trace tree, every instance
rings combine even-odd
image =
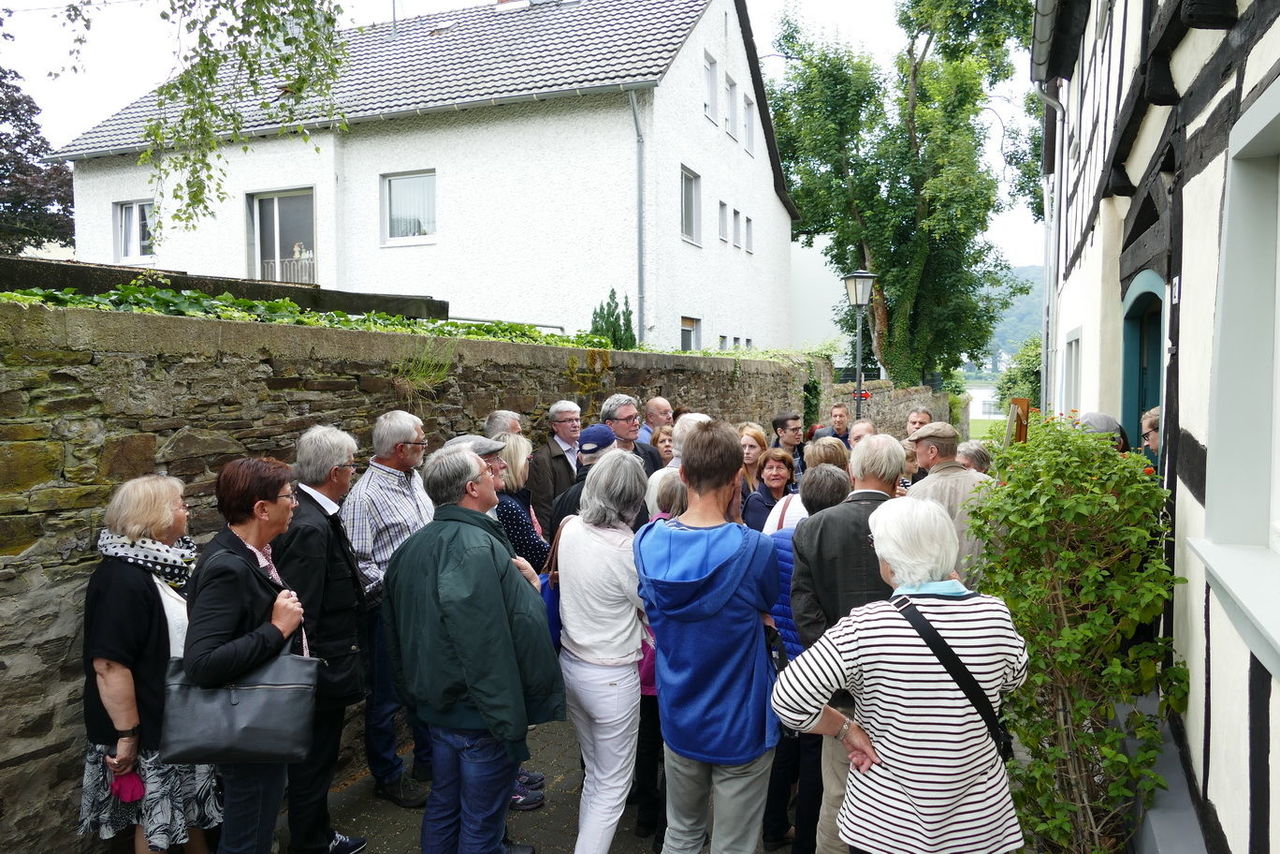
[[[1044,194],[1041,182],[1042,172],[1044,104],[1033,91],[1026,95],[1024,101],[1024,111],[1029,120],[1029,124],[1016,126],[1010,132],[1011,143],[1006,153],[1006,162],[1014,171],[1012,194],[1015,199],[1020,199],[1026,202],[1035,220],[1041,222],[1044,218]]]
[[[189,224],[212,212],[212,203],[226,198],[221,150],[227,143],[248,149],[247,127],[278,127],[280,134],[294,133],[308,139],[307,126],[326,123],[346,127],[332,94],[346,55],[337,25],[342,9],[332,0],[164,0],[160,17],[171,22],[187,41],[178,51],[179,72],[156,90],[157,115],[142,131],[147,146],[138,161],[153,166],[154,179],[167,197],[162,214],[169,220]],[[68,21],[77,32],[77,46],[85,42],[95,9],[113,0],[74,0],[64,10]]]
[[[1031,401],[1031,406],[1039,406],[1041,394],[1041,340],[1038,334],[1026,339],[1012,358],[1010,365],[1001,375],[996,384],[995,394],[1002,407],[1007,407],[1010,400],[1014,398],[1026,398]]]
[[[636,350],[637,343],[633,325],[633,314],[629,304],[629,298],[626,294],[621,312],[617,303],[615,290],[611,288],[607,300],[593,310],[590,333],[608,339],[616,350]]]
[[[792,60],[783,81],[769,93],[779,148],[800,216],[793,233],[808,246],[818,234],[832,235],[826,258],[838,272],[863,267],[879,273],[868,312],[872,351],[897,386],[917,385],[930,373],[948,374],[967,360],[982,362],[999,313],[1024,286],[1012,280],[995,248],[980,238],[999,203],[997,180],[981,162],[984,129],[978,119],[987,99],[986,88],[1012,73],[1005,42],[1029,29],[1029,5],[1012,0],[900,0],[899,21],[908,39],[891,75],[882,74],[869,57],[807,37],[793,21],[784,20],[775,47]],[[844,330],[853,332],[856,311],[851,306],[836,315]]]
[[[73,240],[71,172],[64,163],[44,164],[40,160],[51,152],[51,147],[43,136],[36,118],[40,111],[33,99],[22,91],[18,83],[23,78],[12,70],[0,67],[0,252],[16,254],[29,247],[37,247],[50,242],[69,246]]]

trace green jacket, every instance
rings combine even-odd
[[[526,737],[528,725],[565,718],[565,694],[558,661],[551,643],[543,599],[511,562],[514,552],[500,524],[485,514],[452,505],[438,507],[433,521],[405,541],[391,557],[384,582],[383,620],[396,684],[402,698],[421,722],[450,728],[487,730],[506,743],[509,755],[518,762],[529,758]]]

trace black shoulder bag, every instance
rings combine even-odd
[[[898,596],[891,600],[893,605],[916,630],[964,693],[983,719],[1002,761],[1007,762],[1013,758],[1012,738],[992,707],[986,695],[964,664],[933,626],[906,596]]]

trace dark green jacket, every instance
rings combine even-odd
[[[565,719],[564,687],[556,655],[551,643],[543,599],[511,562],[514,552],[500,524],[487,515],[453,505],[439,506],[432,522],[405,541],[391,557],[384,583],[384,623],[393,670],[401,696],[421,722],[448,728],[486,730],[507,744],[508,754],[518,762],[530,757],[525,741],[528,725]]]

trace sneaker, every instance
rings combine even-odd
[[[364,838],[356,837],[349,837],[335,831],[328,848],[329,854],[359,854],[365,850],[367,846],[367,842]]]
[[[543,792],[529,789],[520,782],[516,782],[511,799],[510,809],[518,811],[527,811],[539,808],[545,803],[545,796]]]
[[[545,775],[535,771],[532,771],[519,767],[516,780],[528,789],[535,790],[542,789],[545,784]]]
[[[385,783],[375,782],[374,796],[390,801],[398,806],[405,808],[419,808],[423,806],[428,796],[428,790],[416,782],[407,774],[403,774],[395,780]]]

